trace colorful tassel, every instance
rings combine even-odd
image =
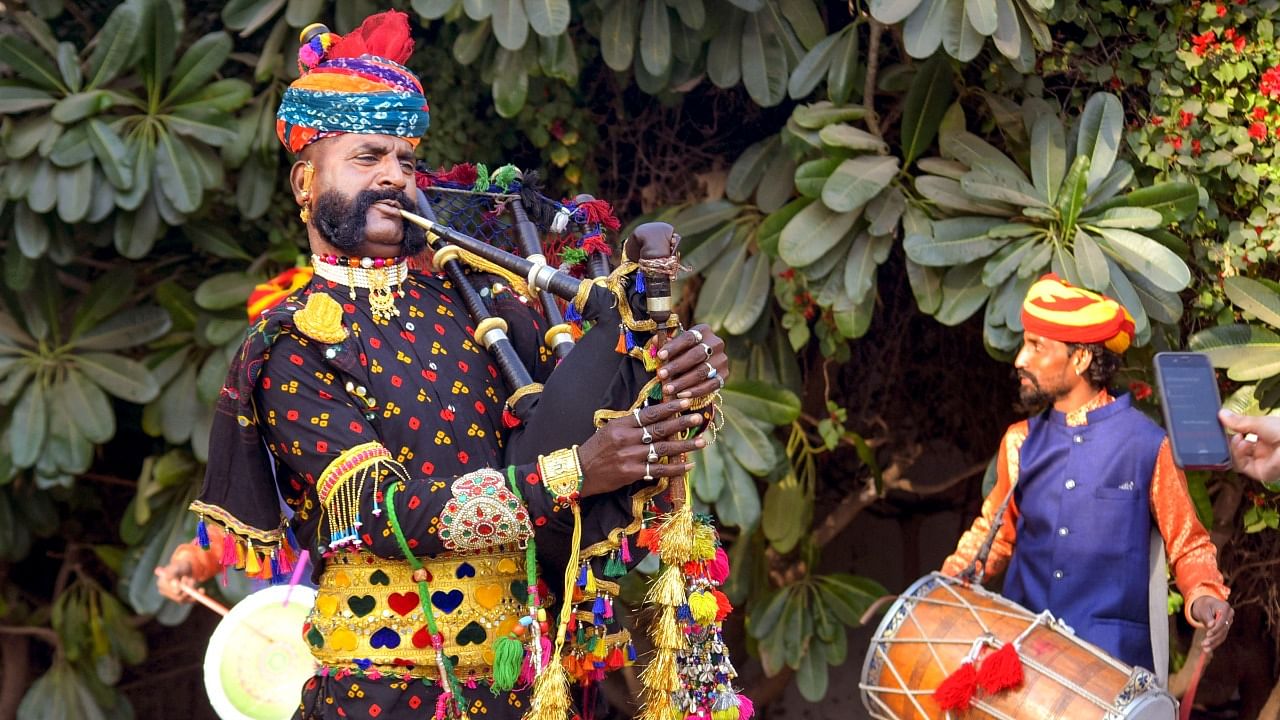
[[[751,700],[744,694],[737,694],[739,715],[737,720],[751,720],[754,714],[754,706]]]
[[[623,334],[625,342],[625,348],[628,353],[636,347],[636,342],[632,333],[629,329],[625,329]]]
[[[583,320],[582,316],[574,304],[571,302],[566,304],[565,310],[563,316],[567,323],[579,323]]]
[[[717,589],[713,589],[711,592],[717,603],[716,622],[722,622],[734,610],[730,600],[724,593]]]
[[[503,426],[509,429],[515,428],[520,426],[522,422],[509,408],[504,408],[502,415],[502,420]]]
[[[634,288],[636,293],[642,294],[646,292],[647,284],[644,272],[637,272],[635,276]]]
[[[1023,680],[1023,664],[1016,648],[1013,643],[1007,643],[1000,648],[983,659],[979,668],[976,681],[978,686],[985,692],[989,694],[994,694],[1021,684]]]
[[[667,566],[659,575],[658,579],[652,585],[646,598],[646,602],[654,603],[673,608],[686,603],[686,590],[683,575],[678,566]]]
[[[730,572],[728,557],[726,551],[721,547],[717,547],[714,556],[708,563],[706,569],[707,574],[710,580],[717,584],[722,584],[728,579]]]
[[[959,711],[968,710],[977,688],[977,673],[972,662],[964,661],[959,668],[948,676],[932,694],[941,709],[948,711],[952,710]]]
[[[259,562],[258,553],[250,546],[245,555],[245,572],[250,575],[255,575],[261,572],[262,567]]]
[[[472,190],[475,192],[488,192],[490,186],[489,179],[489,172],[485,163],[477,163],[475,166],[476,178]]]
[[[621,561],[624,565],[629,566],[631,565],[632,561],[631,553],[629,547],[629,542],[627,536],[623,535],[620,541],[620,553]]]
[[[706,592],[697,592],[690,595],[688,599],[688,605],[694,621],[701,625],[708,625],[715,620],[718,610],[718,604],[714,596]]]
[[[494,647],[494,653],[492,687],[496,691],[509,691],[514,688],[520,676],[525,653],[523,644],[511,634],[496,640]]]
[[[237,543],[229,532],[224,534],[221,561],[222,565],[228,567],[236,567],[238,563]]]
[[[603,571],[606,577],[614,579],[624,576],[627,572],[627,568],[621,560],[618,552],[614,551],[608,555]]]
[[[200,518],[197,524],[197,538],[200,548],[207,551],[210,547],[210,541],[206,524],[203,518]]]

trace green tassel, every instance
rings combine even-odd
[[[585,630],[580,623],[578,627],[576,634],[576,644],[581,645],[585,644],[586,639]]]
[[[513,636],[508,635],[497,640],[494,646],[494,656],[492,690],[496,692],[506,692],[514,688],[520,673],[525,651],[522,643]]]
[[[502,166],[495,171],[493,179],[493,184],[501,188],[503,192],[509,192],[516,179],[519,170],[514,165],[508,164]]]
[[[627,569],[622,562],[618,553],[614,552],[609,555],[604,568],[604,573],[606,577],[613,578],[617,578],[626,575]]]
[[[490,186],[489,173],[487,166],[483,163],[476,163],[476,169],[477,177],[473,189],[474,192],[487,192]]]
[[[579,248],[573,247],[566,247],[561,254],[561,258],[562,264],[576,265],[581,263],[586,260],[587,254]]]

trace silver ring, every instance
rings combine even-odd
[[[689,332],[693,334],[696,338],[696,342],[701,343],[703,342],[703,336],[699,331],[695,329],[691,329]]]
[[[652,445],[654,439],[648,427],[642,426],[642,442]]]
[[[659,458],[654,445],[655,444],[649,443],[649,448],[647,458],[648,462],[657,462]]]
[[[704,363],[708,369],[707,374],[707,379],[712,379],[717,376],[717,372],[714,366],[709,363]]]
[[[706,357],[710,358],[713,354],[713,350],[709,346],[709,345],[705,343],[701,343],[701,346],[706,353]]]
[[[637,422],[637,427],[643,428],[644,425],[640,417],[640,410],[641,409],[637,408],[633,410],[633,415]]]
[[[725,379],[721,376],[717,376],[715,379],[717,380],[719,389],[723,389],[725,385]]]
[[[650,463],[646,461],[646,471],[643,479],[647,481],[651,481],[655,479],[651,474]]]

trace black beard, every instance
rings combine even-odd
[[[313,223],[324,239],[337,248],[347,254],[355,253],[364,244],[367,213],[372,205],[383,200],[395,200],[404,208],[414,208],[414,204],[407,194],[391,189],[361,191],[351,200],[334,190],[327,191],[317,197],[313,211]],[[401,255],[413,256],[422,252],[426,246],[425,230],[404,220],[402,224]]]
[[[1019,385],[1019,397],[1015,405],[1015,410],[1030,417],[1041,414],[1051,405],[1055,398],[1043,389],[1035,378],[1019,370],[1014,370],[1014,378],[1019,381],[1024,378],[1028,380],[1031,385],[1027,386]]]

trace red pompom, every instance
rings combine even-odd
[[[977,675],[977,684],[985,693],[992,694],[1020,685],[1023,680],[1023,665],[1016,648],[1012,643],[1008,643],[1003,646],[983,659]]]
[[[716,622],[723,622],[726,617],[733,611],[733,607],[730,601],[725,594],[717,589],[712,589],[711,592],[717,603],[718,608],[716,616]]]
[[[976,670],[971,662],[963,662],[960,667],[945,679],[933,693],[933,697],[942,710],[967,710],[977,689],[977,675]]]
[[[374,55],[403,65],[409,58],[415,45],[410,34],[408,17],[405,13],[392,10],[370,16],[364,20],[360,27],[338,40],[326,54],[326,59],[343,58],[357,58],[363,55]]]
[[[502,416],[502,422],[505,428],[513,428],[517,427],[521,424],[521,420],[508,409],[504,408]]]

